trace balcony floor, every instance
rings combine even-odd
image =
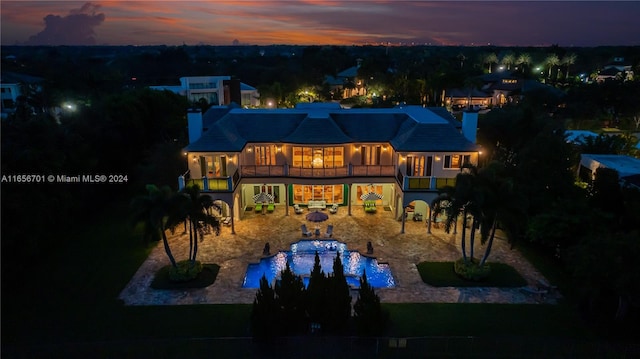
[[[365,214],[362,206],[353,207],[353,216],[348,216],[346,207],[340,207],[338,214],[329,214],[329,220],[320,223],[321,231],[325,231],[328,224],[334,224],[334,239],[347,243],[349,249],[366,253],[366,243],[371,240],[374,248],[374,254],[380,262],[388,262],[396,282],[396,288],[377,288],[376,292],[383,302],[394,303],[410,302],[475,303],[537,303],[536,298],[521,292],[518,288],[436,288],[423,283],[415,265],[423,261],[453,261],[460,257],[459,241],[460,235],[447,234],[441,229],[432,229],[432,234],[427,234],[425,222],[406,221],[405,233],[401,234],[401,223],[393,218],[391,212],[379,207],[376,214]],[[296,215],[291,206],[289,216],[285,216],[285,208],[279,205],[273,213],[263,214],[247,212],[243,220],[235,221],[235,235],[231,234],[231,227],[223,226],[219,236],[209,235],[199,244],[198,259],[204,263],[217,263],[221,268],[215,283],[207,288],[171,291],[151,289],[150,284],[156,271],[170,263],[160,241],[119,296],[128,305],[174,305],[232,303],[252,303],[257,289],[242,288],[242,283],[248,264],[260,261],[265,242],[269,241],[272,254],[280,250],[288,250],[290,244],[302,238],[300,225],[305,223],[310,230],[316,225],[306,220],[304,214]],[[515,250],[511,250],[505,240],[497,239],[494,244],[490,260],[510,264],[528,281],[531,287],[544,277]],[[186,259],[188,251],[188,236],[178,232],[170,237],[171,248],[177,260]],[[558,295],[550,295],[545,298],[545,303],[556,303]],[[478,248],[475,253],[480,254],[483,248]],[[352,293],[355,301],[358,294]]]

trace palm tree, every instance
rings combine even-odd
[[[577,55],[573,53],[571,53],[564,56],[561,62],[566,68],[565,73],[565,79],[569,79],[569,66],[575,64],[575,63],[577,59]]]
[[[465,165],[462,172],[457,175],[455,187],[450,186],[443,189],[434,204],[434,215],[444,212],[447,216],[445,223],[445,230],[447,234],[455,224],[459,216],[463,215],[461,246],[463,260],[467,263],[474,261],[475,230],[480,227],[481,244],[486,245],[484,254],[479,265],[484,265],[489,256],[497,228],[499,224],[504,228],[508,238],[512,239],[517,234],[526,203],[522,197],[514,191],[512,179],[507,177],[504,164],[497,162],[493,162],[481,169],[469,164]],[[469,254],[467,257],[467,244],[466,231],[468,216],[472,216],[471,231],[469,238]]]
[[[215,235],[219,235],[220,229],[220,223],[216,216],[211,215],[213,210],[221,214],[222,208],[215,203],[210,196],[205,195],[201,195],[200,188],[196,185],[186,187],[181,191],[184,196],[182,207],[182,218],[188,221],[189,227],[189,237],[190,241],[189,250],[189,260],[195,264],[198,248],[198,235],[200,235],[200,240],[203,240],[205,232],[210,226],[214,231]]]
[[[510,52],[503,56],[501,63],[506,66],[507,70],[510,70],[511,66],[512,65],[517,62],[514,54]]]
[[[131,203],[133,223],[143,223],[144,229],[143,235],[145,239],[158,240],[162,238],[165,251],[173,267],[177,267],[175,259],[171,251],[166,234],[166,230],[175,228],[181,221],[181,217],[178,208],[179,199],[175,193],[167,186],[160,188],[154,185],[146,185],[147,195],[134,198]]]
[[[461,172],[456,177],[456,182],[455,186],[447,186],[442,189],[432,206],[434,208],[433,217],[435,218],[443,212],[446,216],[444,226],[445,232],[449,233],[456,224],[458,218],[462,215],[461,251],[464,262],[468,262],[469,258],[473,259],[473,242],[475,237],[470,238],[470,244],[471,250],[468,258],[466,249],[467,241],[466,232],[468,216],[473,216],[472,229],[476,227],[476,222],[477,208],[473,202],[474,190],[474,178],[476,174],[476,168],[465,165],[470,171]]]
[[[476,177],[475,193],[477,194],[475,203],[478,209],[480,226],[481,244],[486,245],[484,254],[479,264],[480,268],[485,264],[490,254],[498,225],[502,227],[509,240],[512,241],[519,232],[519,227],[524,217],[526,202],[523,196],[514,190],[514,182],[506,173],[505,164],[495,161],[489,164],[480,171]]]
[[[488,72],[491,73],[492,71],[492,64],[497,63],[498,61],[497,55],[494,53],[488,53],[483,55],[483,64],[487,64],[488,66]]]
[[[558,66],[560,64],[560,60],[557,55],[553,54],[551,54],[546,58],[544,63],[549,67],[548,77],[550,80],[551,76],[552,70],[554,66]]]
[[[515,62],[517,64],[522,66],[522,72],[525,73],[525,69],[530,63],[531,65],[532,58],[531,60],[531,55],[527,53],[523,53],[519,55]]]
[[[462,69],[464,66],[464,61],[467,59],[465,55],[461,52],[457,55],[457,58],[460,62],[460,68]]]

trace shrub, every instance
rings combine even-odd
[[[327,277],[327,296],[325,325],[322,331],[333,334],[339,334],[346,330],[351,318],[351,301],[350,290],[344,272],[344,268],[340,259],[341,253],[337,253],[333,266],[333,273]]]
[[[281,278],[276,281],[274,290],[277,302],[279,306],[280,316],[279,320],[283,323],[287,323],[282,328],[282,332],[287,335],[304,333],[307,329],[306,320],[306,294],[304,285],[301,277],[293,273],[288,261],[285,268],[281,273]]]
[[[177,267],[172,267],[169,273],[169,280],[176,282],[184,282],[192,280],[196,278],[201,272],[203,267],[201,262],[197,261],[193,262],[189,260],[184,260],[177,263]]]
[[[485,279],[490,275],[491,269],[489,265],[485,263],[483,266],[479,266],[479,261],[476,259],[472,259],[465,261],[462,257],[454,263],[454,269],[455,273],[465,279],[473,281],[481,281]]]
[[[382,335],[387,325],[388,317],[387,313],[382,310],[379,297],[375,292],[372,286],[367,282],[366,271],[360,280],[360,288],[358,297],[354,305],[354,319],[356,326],[359,335],[367,336],[372,335]]]
[[[280,316],[280,309],[279,304],[276,298],[275,292],[268,282],[264,274],[260,281],[260,288],[256,294],[253,304],[250,320],[251,322],[251,332],[255,338],[267,338],[276,336],[280,334],[280,329],[278,326],[283,323],[278,319]]]

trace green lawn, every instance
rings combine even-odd
[[[512,267],[503,263],[488,262],[491,268],[491,272],[488,278],[479,282],[465,280],[459,276],[454,271],[454,262],[420,262],[417,267],[423,281],[430,285],[438,287],[510,287],[519,287],[527,285],[526,280]]]
[[[251,305],[127,306],[122,305],[117,296],[149,254],[152,245],[142,245],[139,234],[132,230],[127,221],[127,205],[120,205],[113,208],[85,227],[69,234],[71,244],[51,252],[48,261],[28,264],[29,280],[8,290],[3,287],[2,304],[2,335],[3,357],[25,348],[35,352],[68,346],[75,349],[101,347],[138,349],[152,351],[166,349],[160,357],[172,357],[172,350],[184,354],[184,341],[189,341],[191,350],[204,344],[193,345],[194,338],[247,337]],[[470,336],[520,335],[529,336],[585,337],[588,333],[579,325],[580,321],[564,306],[473,304],[383,304],[392,316],[388,334],[392,336]],[[244,339],[228,339],[223,341],[230,351],[239,346],[244,347],[251,342]],[[431,273],[442,271],[427,270]]]

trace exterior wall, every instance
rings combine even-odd
[[[15,104],[17,99],[20,95],[20,85],[12,83],[1,83],[0,86],[0,107],[2,115],[2,118],[4,118],[11,112],[15,110]]]
[[[224,91],[223,80],[230,80],[230,76],[200,76],[198,77],[184,77],[180,78],[182,88],[185,89],[187,99],[191,102],[197,102],[203,99],[215,106],[224,105]]]

